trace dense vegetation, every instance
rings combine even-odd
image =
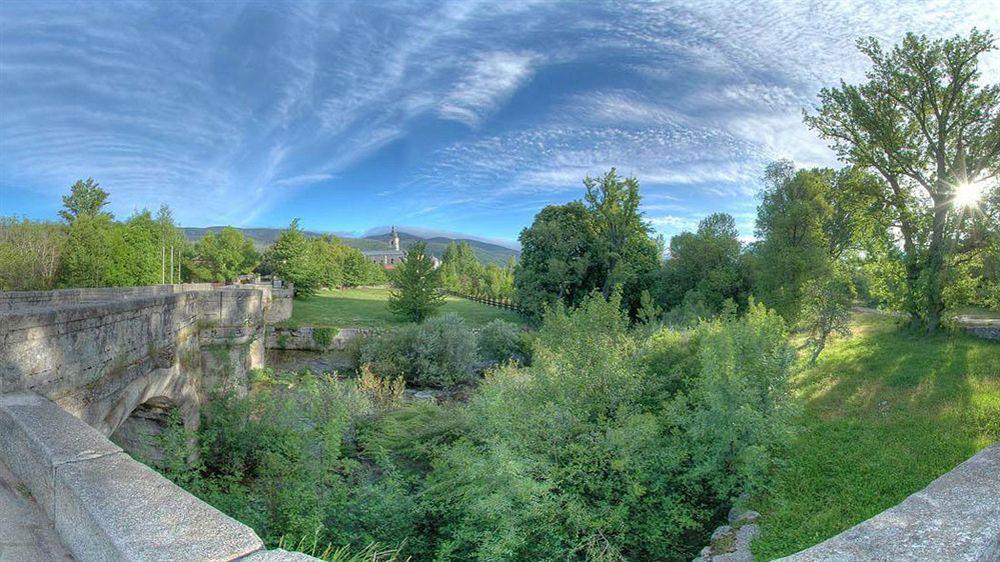
[[[161,469],[177,482],[256,529],[270,543],[317,545],[397,545],[413,559],[464,560],[532,559],[561,560],[687,559],[698,541],[737,496],[759,490],[787,436],[787,376],[791,358],[781,318],[754,304],[743,317],[726,316],[684,333],[631,325],[616,293],[607,301],[599,294],[584,300],[578,310],[549,312],[533,341],[531,366],[509,363],[490,373],[467,402],[448,405],[401,402],[401,385],[364,367],[358,378],[346,380],[324,375],[259,373],[250,397],[222,396],[213,402],[196,437],[202,455],[196,464],[188,465],[181,428],[168,432],[164,440],[177,446]],[[464,338],[447,317],[427,329],[441,339]],[[427,358],[429,364],[454,362],[452,356]],[[462,342],[463,354],[475,353],[475,342]]]

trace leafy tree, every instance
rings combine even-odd
[[[442,284],[446,289],[465,294],[475,294],[479,292],[480,281],[483,273],[483,267],[476,256],[473,247],[467,242],[458,242],[452,241],[447,246],[442,256],[441,271]]]
[[[688,308],[697,307],[710,315],[718,313],[727,299],[742,303],[746,303],[747,275],[741,257],[741,246],[734,220],[729,214],[715,213],[701,220],[695,233],[685,232],[671,238],[668,257],[654,285],[655,298],[666,310],[674,309],[683,305]]]
[[[86,287],[127,286],[135,284],[134,274],[132,266],[135,255],[128,243],[125,233],[125,226],[113,221],[108,214],[82,214],[76,217],[69,227],[60,266],[59,284],[64,287]]]
[[[822,89],[816,114],[806,115],[805,122],[830,141],[841,158],[857,166],[876,171],[885,181],[878,195],[883,212],[869,217],[878,222],[884,236],[899,240],[905,272],[906,310],[931,333],[939,326],[944,306],[943,291],[952,257],[981,249],[989,243],[984,233],[996,228],[995,209],[985,209],[983,216],[955,206],[956,193],[967,185],[990,181],[995,185],[1000,166],[1000,85],[979,85],[978,58],[996,47],[990,33],[973,30],[968,36],[937,40],[910,33],[900,43],[888,52],[873,37],[858,41],[859,49],[873,61],[865,83]]]
[[[1,291],[45,290],[54,288],[66,237],[66,226],[57,223],[33,221],[26,219],[19,220],[14,217],[0,217],[0,287]]]
[[[62,197],[64,209],[59,211],[59,215],[68,223],[72,223],[77,218],[84,215],[92,216],[102,214],[111,217],[110,213],[102,212],[102,208],[107,204],[108,193],[102,189],[98,183],[91,178],[85,180],[79,180],[71,186],[71,194]]]
[[[150,285],[160,283],[164,272],[161,250],[162,229],[160,224],[155,221],[148,209],[133,214],[124,224],[123,234],[130,256],[127,261],[127,273],[129,280],[129,285]],[[169,281],[169,270],[166,275]],[[179,254],[176,259],[180,258]]]
[[[559,302],[571,307],[579,303],[598,284],[598,268],[596,252],[597,238],[586,207],[581,202],[572,202],[564,205],[544,207],[535,217],[532,225],[521,232],[519,238],[522,248],[521,259],[515,272],[514,283],[518,301],[526,312],[539,319],[545,308]]]
[[[814,364],[825,347],[828,337],[833,333],[838,333],[846,336],[850,334],[851,305],[855,295],[854,285],[849,276],[838,267],[827,275],[810,279],[802,285],[802,326],[807,334],[806,347],[811,348],[810,364]]]
[[[344,273],[343,284],[350,287],[356,286],[373,285],[377,285],[385,283],[387,279],[385,270],[383,266],[370,260],[363,255],[360,250],[353,248],[348,248],[344,251],[343,260]]]
[[[195,246],[192,264],[193,270],[198,277],[202,279],[217,282],[224,282],[233,281],[241,275],[251,272],[259,263],[259,256],[254,246],[253,241],[248,238],[238,229],[228,226],[218,233],[208,232]]]
[[[431,315],[444,303],[444,296],[441,292],[440,272],[435,268],[430,255],[426,253],[426,243],[421,241],[413,244],[407,249],[404,262],[395,269],[392,278],[392,291],[388,300],[388,307],[393,313],[414,321],[419,322]]]
[[[282,279],[294,284],[296,296],[309,296],[315,293],[322,281],[322,272],[320,264],[316,262],[314,254],[310,250],[310,243],[304,233],[299,227],[299,219],[292,220],[288,228],[282,231],[273,245],[266,250],[264,257],[264,261],[270,271]]]
[[[583,180],[586,191],[584,200],[588,207],[598,243],[595,251],[597,262],[602,266],[600,291],[607,299],[614,287],[622,287],[627,307],[633,311],[637,309],[639,296],[644,288],[648,287],[649,276],[658,269],[661,253],[661,243],[651,237],[652,227],[643,220],[639,208],[641,200],[638,181],[635,177],[620,178],[613,167],[606,175],[596,178],[587,177]]]

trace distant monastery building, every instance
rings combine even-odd
[[[405,260],[405,252],[400,249],[400,240],[398,230],[393,225],[390,233],[389,250],[368,250],[362,251],[363,255],[372,262],[382,265],[386,269],[393,269]],[[435,268],[440,267],[440,260],[433,256],[430,257]]]

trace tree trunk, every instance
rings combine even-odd
[[[932,231],[928,253],[927,274],[928,272],[926,329],[929,334],[935,333],[940,325],[941,319],[944,309],[943,295],[944,273],[944,232],[948,209],[946,201],[939,202],[936,197],[934,200],[935,208],[933,216]]]

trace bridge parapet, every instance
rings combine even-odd
[[[45,398],[32,393],[15,393],[0,396],[0,458],[29,490],[53,525],[64,544],[78,561],[226,560],[317,560],[311,557],[280,551],[265,551],[262,541],[251,529],[196,498],[144,465],[134,460],[100,433]]]

